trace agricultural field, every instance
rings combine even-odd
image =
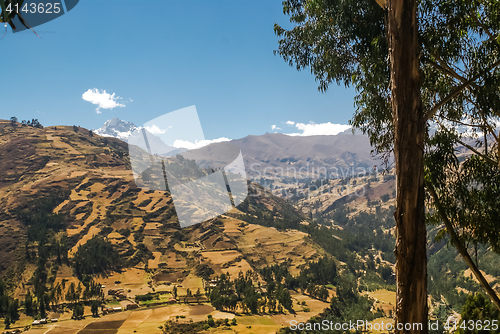
[[[391,291],[384,289],[374,291],[365,293],[375,300],[374,308],[381,308],[387,316],[390,312],[395,312],[396,298],[396,291]]]
[[[36,326],[25,332],[32,334],[52,333],[87,334],[99,332],[112,334],[147,333],[162,333],[158,327],[163,325],[166,321],[171,320],[184,323],[203,321],[210,315],[215,319],[231,319],[236,318],[237,326],[231,326],[231,331],[225,333],[260,333],[265,334],[274,333],[283,326],[288,326],[291,320],[305,321],[324,310],[328,304],[294,292],[293,297],[295,314],[264,314],[254,315],[238,314],[218,311],[208,304],[180,304],[145,307],[138,309],[113,313],[96,318],[92,317],[89,308],[85,307],[85,318],[81,320],[72,320],[70,312],[51,315],[58,318],[59,322]],[[13,328],[20,326],[29,326],[33,319],[24,316]],[[224,333],[216,328],[212,333]]]

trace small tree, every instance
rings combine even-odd
[[[389,194],[385,194],[381,196],[380,197],[382,201],[383,202],[385,203],[386,202],[390,199],[390,195]]]
[[[11,324],[11,319],[9,314],[7,314],[4,321],[5,327],[5,329],[9,329]]]
[[[212,315],[209,314],[208,317],[208,322],[207,322],[210,327],[215,327],[215,322],[212,316]]]
[[[31,316],[33,313],[33,298],[31,293],[29,289],[25,297],[25,312],[27,316]]]
[[[176,299],[177,299],[177,286],[174,286],[172,292],[173,297]]]
[[[82,292],[82,286],[80,282],[76,290],[75,296],[75,300],[78,301],[80,300]]]
[[[97,300],[93,300],[91,304],[91,310],[92,314],[94,317],[98,317],[99,316],[98,312],[99,306],[99,302]]]
[[[11,125],[12,125],[14,126],[18,121],[17,117],[14,116],[10,118]]]
[[[47,295],[43,294],[38,298],[39,310],[40,316],[41,318],[45,318],[46,316],[46,305],[45,300],[46,296]]]
[[[13,299],[9,305],[9,313],[10,319],[13,323],[14,322],[20,319],[18,308],[19,310],[19,304],[18,299]]]
[[[200,289],[198,288],[195,294],[196,300],[198,304],[200,304],[201,294]]]
[[[82,319],[84,315],[84,308],[82,304],[79,303],[75,305],[73,312],[72,318],[76,320]]]

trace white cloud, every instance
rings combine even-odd
[[[170,126],[165,129],[161,129],[155,125],[151,126],[146,126],[145,129],[149,132],[156,135],[161,134],[167,133],[168,129],[172,128],[172,126]]]
[[[301,123],[295,123],[296,128],[302,132],[298,133],[287,134],[293,136],[306,136],[327,135],[335,135],[344,131],[352,127],[348,125],[338,124],[334,124],[330,122],[318,124],[311,122],[307,124]],[[288,121],[287,124],[290,124],[294,122]]]
[[[276,130],[281,130],[281,128],[276,125],[272,125],[271,127],[273,131]]]
[[[101,109],[113,109],[117,107],[125,107],[125,105],[118,102],[116,102],[122,98],[115,96],[115,93],[111,94],[107,93],[106,90],[100,90],[95,88],[87,90],[84,94],[83,92],[82,96],[83,100],[90,102],[98,106],[95,111],[99,114],[101,113]]]
[[[287,125],[291,125],[291,126],[295,125],[295,122],[291,121],[287,121],[286,123]]]
[[[230,141],[230,139],[223,137],[211,140],[205,140],[197,141],[194,143],[188,141],[180,140],[176,140],[172,145],[176,148],[197,149],[208,145],[213,143],[217,143]]]

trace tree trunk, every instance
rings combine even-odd
[[[395,214],[396,228],[396,260],[397,292],[395,333],[427,333],[427,318],[428,314],[427,299],[426,238],[424,199],[424,176],[423,153],[425,123],[421,100],[419,70],[419,49],[416,10],[416,0],[388,0],[388,32],[390,47],[390,55],[393,122],[395,128],[394,149],[397,180],[397,206]]]

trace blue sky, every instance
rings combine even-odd
[[[333,85],[327,93],[320,93],[313,75],[308,71],[298,72],[272,53],[279,43],[273,31],[273,23],[287,24],[288,18],[282,14],[281,0],[240,1],[236,0],[211,0],[189,1],[157,0],[140,2],[127,0],[85,0],[64,16],[35,28],[42,40],[29,31],[13,34],[9,32],[1,41],[3,86],[0,95],[0,119],[16,116],[20,119],[38,118],[44,125],[78,125],[88,128],[99,128],[108,118],[117,117],[140,125],[162,114],[192,105],[196,105],[206,138],[240,138],[250,134],[259,135],[268,132],[301,133],[314,134],[319,127],[311,127],[309,123],[321,124],[327,122],[345,124],[352,117],[354,90]],[[92,89],[102,90],[121,98],[115,102],[125,106],[95,111],[97,106],[83,99],[82,94]],[[286,125],[288,120],[302,125]]]

